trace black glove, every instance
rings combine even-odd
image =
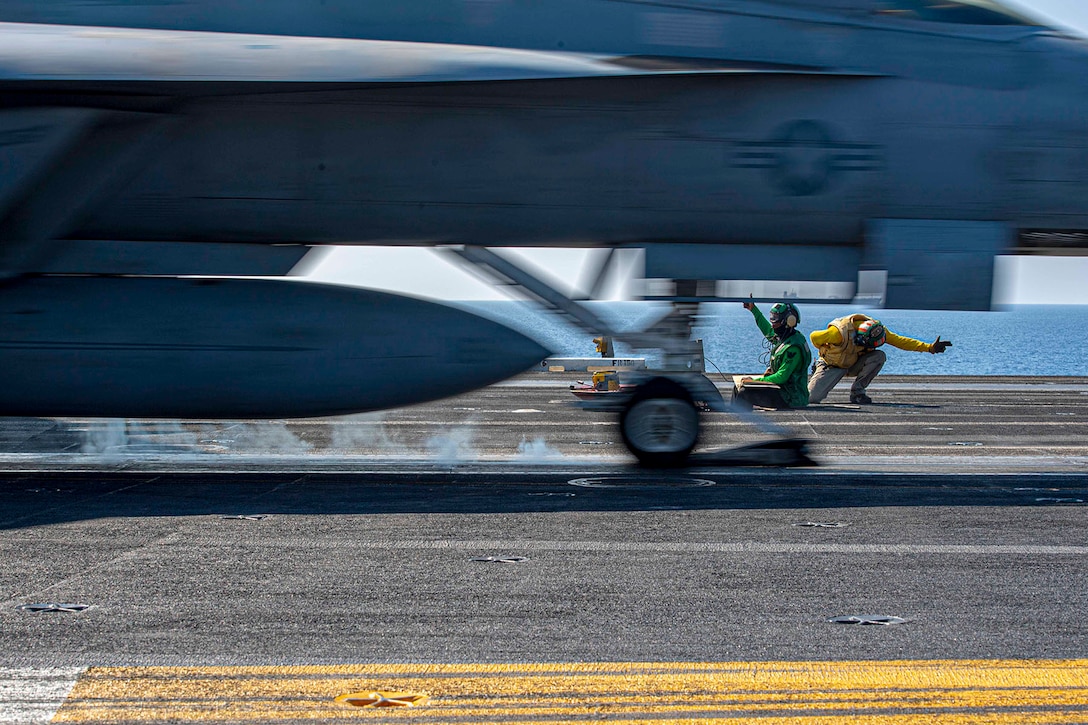
[[[948,341],[942,341],[939,336],[938,336],[935,342],[932,344],[930,352],[935,354],[944,353],[948,347],[952,346],[952,342]]]

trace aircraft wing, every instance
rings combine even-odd
[[[652,56],[623,56],[430,43],[116,28],[0,23],[0,81],[161,81],[321,83],[437,83],[660,75],[781,73],[835,75],[856,75],[850,71]]]

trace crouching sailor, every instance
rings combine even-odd
[[[864,314],[858,313],[833,320],[826,329],[812,332],[811,339],[820,354],[809,382],[809,395],[812,403],[820,403],[844,377],[855,377],[850,392],[850,402],[856,404],[870,404],[874,401],[865,392],[886,362],[886,354],[877,348],[887,342],[890,346],[907,351],[942,353],[953,343],[936,338],[935,342],[929,343],[899,335],[887,330],[881,322]]]

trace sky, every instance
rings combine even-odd
[[[1004,0],[1004,4],[1057,26],[1076,31],[1082,35],[1088,36],[1088,4],[1083,0]]]
[[[336,249],[313,267],[309,274],[310,279],[341,284],[364,286],[445,300],[492,300],[511,299],[508,294],[448,261],[431,249],[358,247]],[[1017,304],[1088,304],[1088,258],[1000,257],[995,266],[995,303],[1000,305]],[[552,250],[506,250],[523,262],[528,262],[553,283],[570,293],[589,273],[595,253],[585,250]],[[1003,0],[1003,4],[1048,23],[1088,37],[1088,0]],[[605,297],[627,298],[633,289],[617,276],[612,286],[606,289]]]

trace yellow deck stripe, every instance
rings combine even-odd
[[[83,674],[53,721],[67,723],[153,723],[185,721],[255,723],[303,721],[445,724],[488,723],[558,724],[608,721],[613,725],[673,722],[833,725],[1014,725],[1033,723],[1083,723],[1088,721],[1088,661],[963,661],[675,663],[363,665],[318,667],[181,667],[90,668]],[[426,693],[430,697],[422,707],[362,709],[333,701],[338,694],[373,691]]]

